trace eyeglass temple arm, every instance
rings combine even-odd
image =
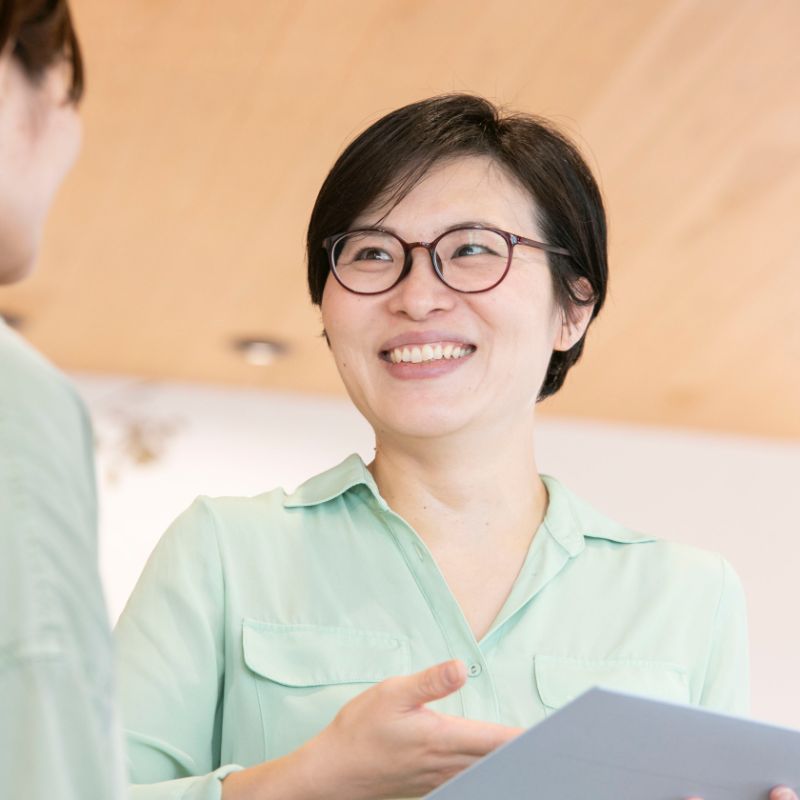
[[[513,244],[522,244],[540,249],[549,252],[566,256],[571,258],[571,253],[564,248],[547,244],[512,234],[511,237]]]

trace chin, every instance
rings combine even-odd
[[[12,258],[7,257],[9,253],[5,253],[0,256],[0,285],[6,285],[15,283],[24,280],[33,272],[36,259],[36,253],[32,253],[24,257],[20,255]]]
[[[377,419],[373,418],[369,420],[377,432],[384,432],[394,437],[400,437],[412,439],[434,439],[455,434],[464,429],[469,421],[465,419],[459,419],[453,412],[452,408],[434,410],[427,406],[410,413],[403,411],[385,415]]]
[[[4,227],[0,219],[0,285],[14,283],[22,280],[30,275],[34,268],[38,254],[38,247],[41,236],[40,228],[29,225],[15,225],[16,219],[6,220],[8,227]]]

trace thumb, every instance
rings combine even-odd
[[[446,697],[460,688],[466,682],[466,668],[461,660],[452,660],[435,665],[420,672],[396,679],[395,684],[398,699],[402,705],[408,708],[413,708]]]

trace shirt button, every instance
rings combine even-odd
[[[471,663],[468,668],[468,673],[470,677],[476,677],[480,675],[482,671],[481,665],[477,663]]]

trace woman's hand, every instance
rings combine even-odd
[[[783,786],[779,786],[771,789],[769,796],[769,800],[799,800],[798,795],[788,787]],[[687,798],[687,800],[702,800],[702,798],[692,797],[691,798]]]
[[[447,696],[459,689],[466,682],[466,669],[461,661],[448,661],[412,675],[391,678],[365,691],[344,706],[331,724],[294,754],[302,759],[309,782],[310,796],[343,796],[349,800],[418,797],[427,793],[500,745],[520,734],[523,729],[443,715],[427,708],[425,704]]]

